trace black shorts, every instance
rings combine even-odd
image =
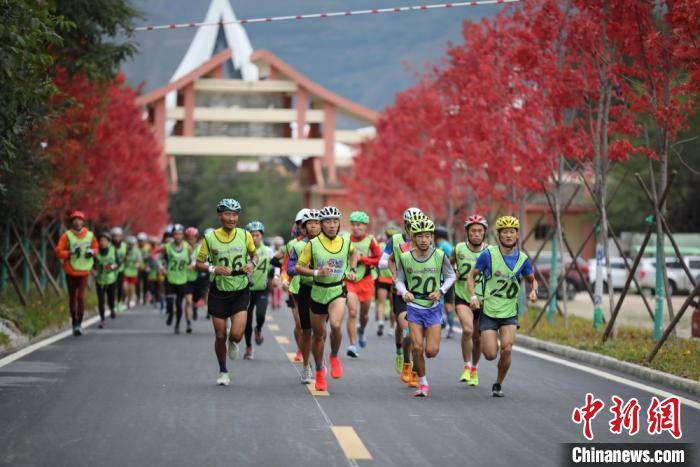
[[[226,319],[240,312],[246,312],[250,301],[250,290],[246,288],[242,290],[231,292],[227,292],[219,291],[213,283],[209,289],[208,300],[208,314],[217,318]]]
[[[450,288],[444,296],[444,303],[447,304],[452,304],[455,302],[455,298],[454,285],[450,287]]]
[[[310,316],[312,299],[311,301],[311,285],[300,284],[299,293],[294,295],[294,299],[298,305],[298,309],[300,325],[302,329],[307,330],[311,329],[311,323]]]
[[[397,294],[394,294],[393,297],[393,306],[392,306],[394,314],[397,316],[402,313],[406,312],[407,310],[407,306],[405,302],[402,297]]]
[[[494,318],[482,313],[480,317],[479,329],[481,333],[482,332],[490,330],[499,330],[501,326],[512,325],[516,325],[519,330],[518,315],[512,317],[506,318]]]
[[[188,289],[187,287],[187,283],[181,284],[172,284],[166,280],[165,283],[165,295],[171,295],[175,296],[176,295],[182,297],[186,294]]]
[[[376,298],[378,289],[382,289],[387,290],[388,293],[391,294],[393,287],[391,283],[379,282],[381,281],[377,280],[375,282],[375,296]]]
[[[311,300],[311,310],[314,314],[329,315],[329,304],[335,300],[339,298],[346,298],[348,294],[344,286],[343,291],[338,295],[332,299],[326,304],[322,304],[315,301]]]
[[[464,306],[470,307],[470,303],[467,302],[457,295],[455,295],[455,306],[462,305],[466,305]],[[474,319],[477,320],[480,318],[482,311],[481,307],[480,308],[476,310],[472,310],[473,316],[474,314]]]
[[[286,301],[287,306],[290,308],[294,308],[295,304],[294,296],[292,293],[288,293],[288,297]]]

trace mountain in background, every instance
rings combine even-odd
[[[254,49],[268,49],[313,80],[333,91],[368,107],[379,110],[393,102],[395,93],[416,83],[416,74],[428,71],[427,65],[436,63],[444,54],[450,41],[460,43],[463,20],[479,21],[482,17],[495,15],[502,6],[477,6],[424,11],[256,24],[244,25]],[[135,32],[131,39],[138,44],[140,54],[122,66],[130,85],[137,86],[143,83],[145,92],[161,86],[169,81],[194,36],[193,29]],[[229,0],[238,19],[390,7],[419,4],[418,0],[361,0],[339,1],[306,0],[299,2],[276,0]],[[204,20],[209,0],[134,0],[133,4],[143,13],[144,19],[135,24],[169,24]]]

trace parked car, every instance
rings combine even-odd
[[[666,258],[666,267],[669,285],[669,292],[672,296],[678,293],[689,293],[692,289],[692,285],[677,257]],[[655,292],[655,271],[656,262],[655,258],[643,258],[639,270],[639,276],[640,284],[643,289]],[[700,256],[689,256],[684,258],[685,262],[693,276],[700,274]]]
[[[628,272],[624,262],[624,258],[620,257],[611,257],[610,262],[612,274],[613,290],[622,290],[628,278]],[[596,281],[596,259],[594,258],[588,261],[589,274],[588,277],[590,283],[594,285]],[[604,262],[602,267],[603,287],[604,293],[608,293],[608,282],[607,269]],[[631,284],[632,291],[637,289],[633,281]],[[631,266],[633,262],[633,259],[627,259],[629,265]],[[639,282],[639,274],[636,274],[637,279]]]
[[[577,258],[576,265],[569,270],[562,288],[565,290],[567,299],[572,300],[578,292],[585,290],[588,282],[589,269],[585,259]],[[547,251],[542,251],[533,265],[545,280],[545,284],[541,282],[538,276],[538,297],[547,299],[548,295],[548,290],[551,267],[551,252]],[[565,265],[567,269],[571,263],[571,256],[566,252],[564,255]],[[563,295],[560,289],[556,298],[562,299]],[[582,274],[577,273],[577,268]]]

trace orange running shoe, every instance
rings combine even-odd
[[[297,363],[301,362],[303,361],[303,357],[301,352],[302,351],[298,350],[294,359],[294,362]]]
[[[411,375],[411,378],[408,384],[411,387],[415,388],[419,388],[419,378],[417,372],[413,371]]]
[[[324,368],[320,371],[316,371],[315,376],[315,389],[318,391],[327,391],[327,383],[325,375],[326,375],[326,369],[324,365]]]
[[[335,356],[336,357],[330,356],[329,358],[331,369],[331,377],[335,379],[340,379],[343,375],[343,368],[341,363],[339,357]]]
[[[409,362],[408,363],[404,363],[403,366],[401,374],[401,381],[406,384],[410,383],[412,368],[412,364],[413,363]]]

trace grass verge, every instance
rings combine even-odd
[[[538,307],[532,309],[520,317],[521,328],[519,332],[532,337],[612,357],[620,360],[637,364],[700,382],[700,339],[669,338],[651,363],[647,364],[644,360],[655,345],[651,330],[627,327],[620,327],[616,337],[602,343],[603,328],[599,331],[594,329],[590,320],[574,316],[568,317],[568,327],[564,327],[563,317],[557,315],[553,323],[549,323],[544,316],[534,331],[529,331],[539,311]]]

